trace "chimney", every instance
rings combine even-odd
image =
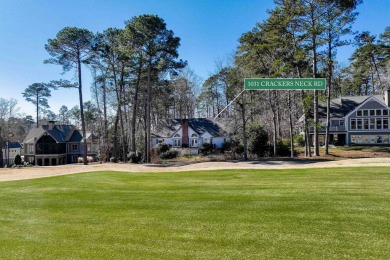
[[[385,103],[389,108],[390,106],[390,90],[389,88],[385,90]]]
[[[54,126],[55,126],[56,121],[48,121],[49,130],[53,130]]]
[[[182,146],[186,146],[188,147],[189,138],[188,135],[188,119],[182,119]]]

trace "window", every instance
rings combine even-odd
[[[379,135],[377,136],[376,137],[376,143],[381,144],[382,142],[382,137],[383,136]]]
[[[370,118],[370,129],[375,129],[375,119],[374,118]]]
[[[355,144],[356,142],[356,136],[355,135],[351,135],[351,143]]]
[[[369,119],[363,119],[363,129],[369,129]]]
[[[377,118],[376,121],[376,129],[382,129],[382,119],[381,118]]]
[[[363,116],[366,117],[369,115],[369,111],[367,110],[363,110]]]
[[[210,139],[209,138],[205,138],[204,141],[204,143],[210,143]]]
[[[192,138],[197,137],[198,137],[198,135],[194,133],[194,134],[191,135],[191,137],[194,137]]]
[[[351,129],[356,129],[356,119],[351,119]]]
[[[376,136],[372,135],[370,137],[370,143],[373,144],[375,143],[375,137]]]
[[[71,144],[71,151],[78,151],[78,144]]]
[[[340,126],[344,126],[344,121],[342,120],[340,120],[339,123]]]
[[[72,162],[78,162],[78,157],[79,156],[76,155],[72,156]]]
[[[387,135],[383,136],[383,143],[384,143],[388,144],[389,142],[389,137],[390,136]]]
[[[362,129],[362,121],[363,120],[359,119],[357,121],[357,129]]]
[[[174,137],[179,138],[181,136],[179,134],[175,134]]]
[[[363,138],[363,142],[366,144],[370,143],[369,142],[369,136],[367,135],[366,134]]]
[[[383,121],[383,129],[388,129],[388,118],[384,118],[382,119]]]
[[[385,108],[382,112],[383,117],[384,116],[388,116],[388,110],[386,109]]]
[[[29,144],[28,148],[29,154],[33,154],[34,152],[34,145],[33,144]]]
[[[173,146],[176,147],[181,147],[181,140],[179,138],[175,138],[174,140],[173,138]]]
[[[87,152],[90,153],[91,151],[91,144],[87,144]]]
[[[191,147],[198,147],[198,139],[192,138],[191,141]]]
[[[363,142],[363,136],[359,135],[357,138],[357,142],[358,144],[362,144]]]
[[[376,116],[381,116],[382,114],[382,110],[381,109],[377,109],[376,112]]]
[[[370,116],[375,116],[375,110],[370,110]]]
[[[157,145],[159,143],[163,143],[164,141],[164,139],[157,139]]]
[[[362,110],[358,110],[357,112],[357,116],[360,117],[362,116]]]

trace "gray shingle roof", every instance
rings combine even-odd
[[[341,97],[334,99],[331,100],[330,116],[336,118],[340,118],[344,117],[365,101],[372,96],[352,96],[350,97]],[[326,117],[326,103],[320,102],[319,105],[319,116],[322,117]],[[384,97],[381,95],[374,95],[373,97],[385,105],[384,101]]]
[[[213,137],[221,137],[226,135],[226,129],[225,127],[226,123],[224,119],[218,119],[196,118],[190,118],[188,121],[188,126],[200,135],[202,135],[206,132],[210,133]],[[178,130],[182,127],[183,119],[172,119],[170,120],[163,120],[159,125],[153,132],[153,137],[171,137]]]
[[[79,131],[72,125],[56,125],[51,129],[50,130],[49,125],[42,125],[37,128],[35,128],[31,129],[29,133],[25,139],[24,139],[23,143],[34,143],[38,139],[46,132],[57,142],[59,143],[68,142],[72,137],[74,142],[78,142],[81,141],[82,137],[80,131]],[[75,135],[75,133],[79,133],[79,135]]]

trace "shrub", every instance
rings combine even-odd
[[[268,134],[266,130],[258,124],[256,123],[252,123],[248,125],[247,134],[248,137],[247,142],[247,147],[249,152],[258,156],[258,157],[262,157],[267,155],[268,151]]]
[[[139,163],[142,159],[142,154],[140,153],[130,152],[128,156],[129,158],[129,162],[132,163]]]
[[[15,166],[16,165],[21,165],[22,163],[22,159],[20,155],[18,154],[17,154],[14,159]]]
[[[294,141],[297,146],[304,147],[305,143],[304,137],[302,135],[298,134],[294,136]]]
[[[159,157],[162,153],[164,153],[170,150],[170,146],[167,144],[163,142],[162,142],[158,144],[157,144],[155,148],[156,153]]]
[[[200,148],[200,153],[203,155],[207,155],[211,153],[213,149],[213,145],[209,143],[204,143]]]
[[[179,153],[177,150],[169,150],[165,152],[160,154],[159,156],[160,158],[165,160],[166,159],[173,159],[177,157]]]
[[[286,140],[284,141],[281,140],[277,142],[277,151],[278,155],[283,157],[290,156],[291,154],[291,144],[289,140]]]

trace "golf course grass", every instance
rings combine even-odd
[[[390,259],[390,169],[383,167],[373,168],[302,169],[296,170],[237,170],[160,173],[94,172],[56,177],[0,183],[0,259],[179,259],[332,259],[336,258],[363,259]]]

